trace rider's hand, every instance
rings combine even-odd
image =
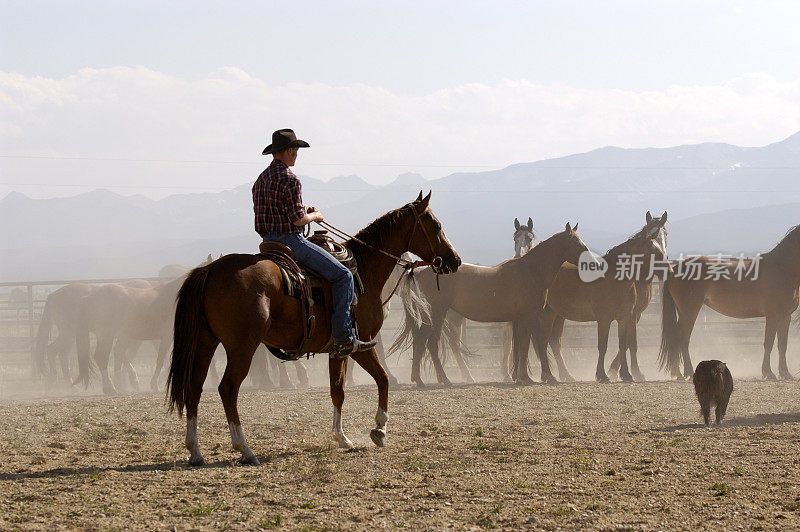
[[[313,218],[313,221],[317,222],[321,222],[325,220],[321,211],[315,209],[312,213],[310,213]]]
[[[307,205],[306,208],[306,213],[311,213],[317,211],[317,209],[312,205]]]

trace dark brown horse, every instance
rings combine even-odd
[[[596,381],[609,382],[604,363],[611,323],[617,320],[621,363],[619,372],[621,379],[632,383],[633,379],[628,370],[625,354],[628,340],[631,336],[630,329],[636,325],[634,311],[637,305],[637,283],[649,277],[650,265],[654,260],[665,261],[666,255],[659,241],[666,217],[653,219],[648,213],[646,226],[625,242],[611,249],[603,257],[608,267],[605,275],[590,282],[581,279],[578,268],[575,264],[566,264],[562,266],[548,292],[546,309],[541,314],[534,338],[534,346],[541,359],[545,359],[548,342],[557,358],[561,358],[560,349],[565,320],[584,322],[597,322],[598,346],[598,360],[596,370]],[[618,275],[619,267],[634,263],[634,256],[639,263],[639,275]]]
[[[168,381],[170,409],[187,410],[186,446],[191,454],[189,462],[193,465],[204,464],[197,439],[197,411],[203,383],[214,351],[221,342],[227,352],[227,366],[218,388],[226,415],[234,449],[241,452],[241,463],[258,464],[258,460],[245,442],[237,405],[239,388],[250,367],[252,358],[259,344],[282,349],[296,349],[303,336],[300,301],[283,294],[281,273],[275,263],[260,256],[236,254],[223,257],[207,266],[196,268],[190,273],[179,292],[175,318],[174,347]],[[462,262],[445,236],[439,222],[428,207],[430,194],[423,199],[421,192],[416,200],[377,219],[346,243],[355,256],[365,291],[359,296],[355,311],[360,338],[367,340],[379,333],[383,320],[380,293],[398,258],[406,250],[438,265],[441,273],[454,272]],[[375,379],[378,389],[378,408],[375,418],[376,428],[371,431],[371,440],[381,447],[385,441],[388,404],[388,379],[374,349],[350,355]],[[351,448],[352,444],[341,429],[341,410],[343,402],[347,359],[330,358],[329,363],[330,387],[334,411],[334,438],[341,447]],[[311,352],[322,352],[331,337],[329,327],[318,327],[311,344]]]
[[[662,369],[669,369],[673,377],[681,378],[680,361],[682,357],[684,366],[684,377],[689,378],[694,374],[689,351],[689,342],[698,313],[704,304],[716,311],[727,316],[740,319],[765,317],[764,353],[762,364],[763,379],[776,380],[770,364],[770,356],[777,333],[779,358],[779,374],[782,379],[794,380],[785,361],[791,315],[798,306],[798,290],[800,286],[800,225],[792,227],[780,242],[770,251],[751,261],[730,260],[725,263],[706,257],[684,262],[670,274],[663,287],[662,314],[662,340],[659,361]]]
[[[636,280],[636,288],[637,298],[633,313],[633,324],[627,328],[626,348],[630,353],[630,372],[634,380],[638,382],[647,381],[641,370],[638,363],[638,324],[643,313],[649,305],[652,298],[652,291],[653,277]],[[667,249],[666,229],[664,225],[667,220],[667,211],[663,213],[661,217],[652,217],[649,210],[646,214],[647,227],[656,227],[661,226],[659,237],[661,248],[666,255]],[[622,358],[626,356],[626,351],[620,350],[608,369],[613,373],[619,372],[621,368]]]

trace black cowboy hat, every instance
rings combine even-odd
[[[272,143],[263,150],[262,155],[273,154],[289,148],[311,147],[308,143],[302,140],[297,139],[292,129],[281,129],[272,133]]]

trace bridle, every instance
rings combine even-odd
[[[412,272],[416,268],[430,266],[436,275],[437,289],[439,289],[439,275],[444,262],[443,258],[436,254],[432,239],[421,219],[422,213],[418,213],[413,203],[407,205],[411,210],[414,215],[415,219],[406,248],[409,248],[414,237],[417,226],[420,227],[429,245],[431,253],[434,257],[432,261],[410,261],[399,257],[365,242],[324,221],[316,222],[321,226],[343,240],[347,238],[360,244],[372,250],[380,253],[394,260],[395,264],[398,265],[408,272]],[[385,306],[397,290],[405,274],[405,272],[399,279],[391,293],[381,304]]]

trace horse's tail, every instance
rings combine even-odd
[[[442,364],[446,363],[448,350],[444,348],[447,347],[454,355],[459,354],[465,358],[472,358],[476,356],[476,353],[468,348],[468,347],[463,341],[461,326],[463,321],[454,322],[447,318],[443,322],[442,332],[439,343],[440,348],[439,351]]]
[[[91,379],[96,373],[96,367],[91,363],[90,342],[89,333],[88,312],[83,306],[79,306],[78,313],[78,318],[76,322],[76,347],[79,373],[73,384],[76,385],[83,383],[84,389],[88,388]]]
[[[422,326],[431,324],[431,312],[430,305],[421,291],[419,287],[418,282],[412,271],[410,272],[401,280],[398,294],[402,299],[404,314],[404,320],[399,334],[387,352],[387,356],[397,351],[408,347],[413,341],[413,337],[420,332]]]
[[[187,276],[178,293],[174,325],[174,341],[170,367],[167,380],[167,393],[170,413],[177,407],[179,415],[183,415],[183,410],[189,399],[197,391],[192,389],[195,358],[198,346],[198,330],[206,325],[204,298],[205,286],[210,267],[206,265],[192,270]]]
[[[661,370],[669,370],[674,373],[679,366],[681,352],[678,343],[677,312],[674,300],[669,288],[668,281],[665,280],[662,286],[662,336],[660,349],[658,357],[658,363]]]
[[[46,300],[38,330],[35,347],[33,355],[34,368],[38,371],[41,376],[46,376],[47,372],[45,364],[45,354],[50,338],[50,334],[53,322],[53,309],[55,299],[50,299],[53,294],[49,294]]]

